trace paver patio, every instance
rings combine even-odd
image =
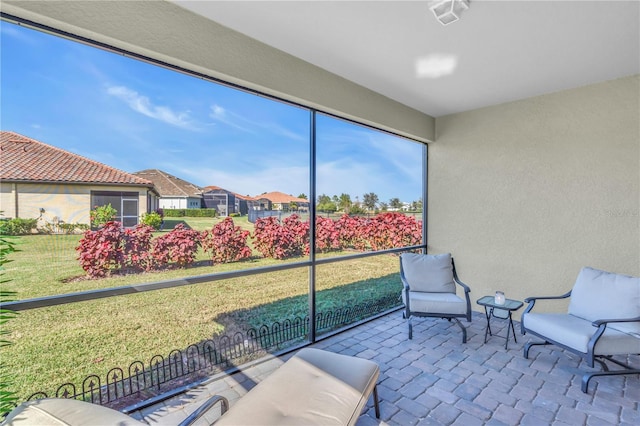
[[[640,380],[639,376],[596,377],[591,381],[588,395],[580,390],[581,374],[579,369],[589,369],[580,358],[555,346],[533,347],[528,360],[523,358],[522,347],[532,337],[519,335],[519,323],[516,324],[517,344],[510,339],[508,351],[504,347],[504,339],[492,337],[484,345],[484,313],[474,312],[472,322],[468,328],[468,342],[462,345],[460,329],[454,324],[440,319],[414,318],[414,340],[408,340],[406,323],[398,311],[317,343],[313,347],[374,360],[380,365],[381,373],[378,388],[381,406],[381,420],[375,418],[372,401],[358,421],[359,426],[382,425],[640,425]],[[288,355],[243,367],[239,373],[221,376],[187,393],[131,415],[150,424],[177,424],[213,394],[226,395],[232,407],[234,402],[286,360]],[[493,319],[492,330],[504,337],[506,322]],[[212,421],[220,415],[217,408],[210,412],[205,420]],[[640,361],[637,356],[628,360],[637,365]]]

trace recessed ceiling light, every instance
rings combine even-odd
[[[450,54],[433,54],[424,57],[418,58],[415,63],[416,67],[416,76],[419,78],[429,78],[433,79],[452,74],[457,67],[458,61],[457,56]]]

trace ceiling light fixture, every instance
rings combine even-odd
[[[455,22],[460,19],[460,14],[469,8],[468,0],[440,0],[430,7],[438,21],[445,26]]]

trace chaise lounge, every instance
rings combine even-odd
[[[214,424],[218,425],[354,425],[373,391],[376,417],[380,417],[379,405],[376,387],[380,369],[373,361],[311,348],[301,350],[265,379],[258,384],[229,408],[229,402],[223,396],[213,396],[179,425],[184,426],[194,424],[213,406],[220,402],[222,415]],[[145,424],[115,410],[73,399],[52,399],[26,401],[11,412],[3,425],[87,425],[91,424],[133,426]]]

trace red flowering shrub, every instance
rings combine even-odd
[[[152,234],[154,228],[148,225],[139,224],[134,228],[129,228],[124,231],[124,263],[128,266],[137,269],[147,271],[151,270],[155,266],[155,262],[151,252]]]
[[[253,242],[254,246],[265,258],[270,257],[277,259],[283,259],[300,255],[304,250],[304,245],[301,244],[301,227],[297,218],[289,220],[285,219],[286,226],[280,224],[276,217],[259,218],[255,223],[254,227]]]
[[[315,242],[317,251],[325,252],[333,250],[340,250],[342,247],[340,236],[340,230],[338,222],[331,219],[318,216],[316,219],[316,233]]]
[[[335,223],[339,234],[340,245],[344,248],[350,247],[362,251],[366,250],[367,246],[368,232],[368,219],[360,216],[350,216],[345,214]]]
[[[152,254],[157,265],[165,265],[173,261],[178,267],[184,267],[193,263],[198,249],[200,245],[200,232],[187,228],[182,224],[177,224],[175,228],[168,233],[153,240],[152,245]]]
[[[86,231],[78,246],[75,248],[78,253],[78,259],[83,270],[92,278],[104,277],[110,274],[111,269],[115,269],[121,267],[124,262],[124,256],[122,244],[124,232],[122,230],[119,222],[109,221],[100,229],[95,231]]]
[[[380,213],[369,221],[368,226],[367,239],[372,250],[382,250],[420,244],[422,237],[422,224],[415,219],[414,217],[395,212]]]
[[[306,256],[310,253],[309,240],[309,221],[301,222],[298,215],[294,214],[282,220],[282,226],[294,236],[295,243],[293,248],[292,246],[292,256],[300,256],[303,252]]]
[[[238,226],[234,226],[233,218],[227,217],[221,222],[217,224],[209,231],[203,231],[200,238],[201,244],[205,252],[210,253],[214,264],[219,263],[227,263],[242,260],[250,257],[252,253],[247,244],[247,238],[251,232],[242,229]]]

